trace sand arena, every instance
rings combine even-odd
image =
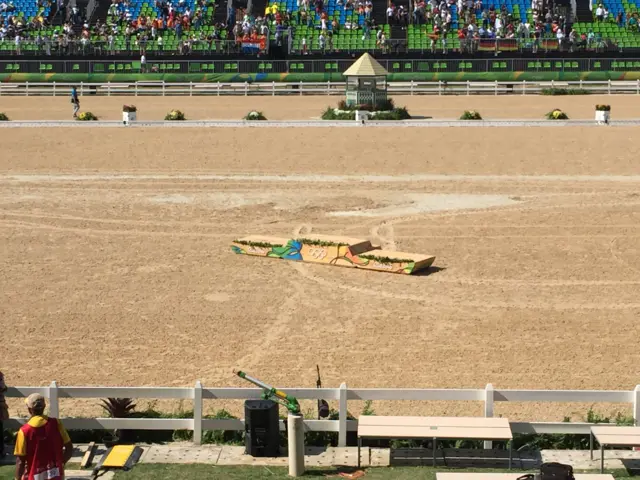
[[[640,326],[640,168],[634,146],[637,130],[628,127],[521,129],[70,129],[0,129],[0,245],[0,318],[3,334],[2,368],[12,385],[45,385],[54,379],[63,385],[192,385],[198,378],[206,386],[245,385],[230,373],[235,366],[280,386],[315,386],[315,364],[320,364],[326,386],[390,387],[513,388],[580,389],[632,389],[638,382]],[[230,240],[250,233],[288,236],[303,226],[311,226],[314,232],[372,238],[393,249],[437,255],[429,276],[408,277],[236,256],[229,249]],[[613,119],[638,118],[640,97],[396,97],[414,114],[453,119],[465,109],[478,109],[485,118],[539,118],[556,106],[576,119],[592,118],[595,103],[611,103]],[[182,108],[189,118],[239,118],[251,109],[263,110],[269,119],[312,119],[338,98],[99,98],[82,99],[82,107],[106,119],[118,119],[121,103],[137,103],[142,119],[161,119],[170,108]],[[72,112],[67,98],[1,98],[0,109],[14,119],[67,119]],[[566,414],[583,415],[590,405],[527,405],[497,405],[496,413],[516,419],[559,420]],[[482,405],[469,403],[393,402],[394,412],[421,414],[480,414]],[[62,402],[63,415],[92,412],[95,402]],[[391,412],[392,403],[376,402],[377,413]],[[621,410],[622,406],[602,406],[603,413]]]

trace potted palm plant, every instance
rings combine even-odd
[[[100,405],[108,416],[110,418],[127,418],[131,417],[136,407],[136,405],[131,398],[109,398],[101,400]],[[126,437],[130,431],[126,430],[119,431],[115,428],[112,433],[108,434],[103,437],[103,442],[108,448],[122,442],[126,442],[127,441]]]

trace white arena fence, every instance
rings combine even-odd
[[[176,83],[160,81],[140,81],[138,82],[102,82],[94,83],[80,82],[74,83],[52,82],[37,83],[31,82],[9,83],[0,83],[0,96],[68,96],[72,86],[77,86],[79,95],[119,96],[245,96],[260,95],[264,96],[345,95],[345,82],[249,82],[227,83],[220,82],[198,83]],[[640,80],[626,81],[555,81],[503,81],[429,82],[413,81],[388,83],[388,92],[392,95],[538,95],[546,88],[585,90],[593,94],[627,94],[640,95]]]
[[[68,429],[191,430],[195,444],[200,444],[203,430],[244,430],[244,421],[239,419],[203,419],[203,400],[243,400],[260,398],[261,390],[253,388],[205,388],[198,381],[193,388],[167,387],[61,387],[54,381],[47,387],[11,387],[6,394],[7,397],[24,398],[33,393],[39,393],[48,398],[50,415],[61,419]],[[339,420],[304,420],[306,431],[338,432],[338,446],[346,446],[347,431],[357,431],[357,420],[347,420],[348,402],[356,400],[369,401],[475,401],[484,403],[484,417],[493,417],[495,402],[619,403],[631,405],[635,424],[640,426],[640,385],[628,391],[564,390],[526,390],[494,389],[490,383],[483,389],[388,389],[348,388],[344,382],[339,388],[284,388],[283,390],[301,400],[314,400],[321,399],[338,402]],[[110,397],[126,398],[171,399],[192,402],[194,414],[193,418],[133,419],[92,418],[60,418],[60,398],[99,399]],[[511,422],[512,432],[523,434],[589,434],[592,424],[572,422]],[[5,423],[5,428],[18,428],[27,420],[23,418],[12,418]],[[280,429],[285,429],[282,421]]]

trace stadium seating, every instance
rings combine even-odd
[[[50,12],[50,7],[39,7],[36,0],[14,0],[13,4],[15,8],[14,12],[3,14],[5,21],[5,25],[8,25],[8,18],[11,14],[16,17],[21,18],[26,22],[30,21],[34,17],[38,15],[42,15],[46,18]]]
[[[328,16],[327,29],[332,30],[331,23],[334,19],[341,27],[337,33],[333,31],[333,48],[340,51],[345,50],[371,50],[376,48],[376,34],[372,31],[369,38],[363,40],[363,30],[350,29],[344,28],[348,24],[361,27],[365,24],[365,17],[352,10],[345,11],[344,6],[338,5],[336,0],[328,0],[323,6]],[[315,11],[313,26],[301,25],[297,26],[293,43],[293,49],[297,51],[302,50],[302,39],[306,38],[307,51],[319,51],[320,17]],[[288,11],[295,15],[298,9],[296,0],[276,1],[272,0],[269,5],[278,4],[278,11],[284,12]],[[383,29],[388,39],[390,35],[390,27],[384,24]],[[375,8],[385,8],[379,1]]]

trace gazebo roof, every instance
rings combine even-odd
[[[384,76],[388,75],[387,70],[376,60],[368,53],[365,53],[350,67],[342,74],[345,76]]]

